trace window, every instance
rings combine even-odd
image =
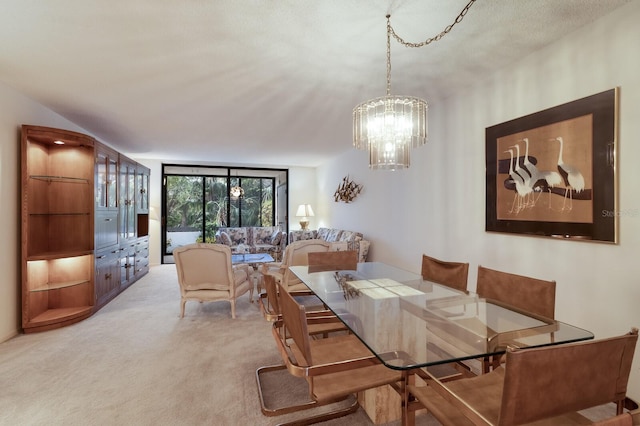
[[[162,231],[164,252],[163,263],[173,263],[172,253],[175,248],[195,242],[215,243],[215,234],[220,227],[271,226],[279,226],[285,233],[288,221],[286,215],[288,202],[286,188],[288,176],[288,170],[270,169],[226,168],[201,166],[163,165],[163,182]],[[240,197],[231,190],[235,187],[242,188]]]

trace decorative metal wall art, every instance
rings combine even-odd
[[[341,201],[347,203],[353,201],[362,190],[363,187],[362,184],[357,184],[350,179],[347,174],[342,180],[334,194],[334,201],[337,202]]]

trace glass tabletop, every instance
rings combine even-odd
[[[266,253],[256,253],[254,254],[250,253],[245,254],[232,254],[232,264],[247,263],[267,263],[274,262],[273,258],[270,254]]]
[[[358,270],[312,272],[308,266],[291,266],[290,270],[317,295],[386,366],[396,369],[409,369],[466,360],[505,352],[507,346],[528,347],[551,345],[593,339],[593,333],[561,322],[527,313],[491,300],[458,291],[445,286],[426,281],[419,275],[379,262],[358,263]]]

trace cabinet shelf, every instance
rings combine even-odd
[[[29,213],[30,216],[89,216],[91,212],[60,212],[46,213],[42,213],[32,212],[34,213]]]
[[[29,262],[31,261],[50,260],[70,258],[87,255],[93,254],[93,250],[81,250],[82,251],[59,252],[61,251],[48,252],[44,252],[32,254],[28,256],[26,260]]]
[[[58,308],[46,310],[46,311],[34,317],[25,328],[33,328],[42,327],[48,325],[56,324],[62,321],[67,321],[70,323],[76,322],[73,320],[78,320],[90,315],[92,312],[92,306],[82,306],[80,307]]]
[[[75,280],[63,282],[56,282],[48,283],[44,285],[33,288],[29,291],[34,292],[38,292],[71,287],[84,284],[90,284],[92,280],[87,279],[83,280]]]
[[[40,175],[31,175],[29,176],[31,179],[42,180],[50,183],[52,182],[81,183],[88,184],[90,183],[89,179],[65,176]]]

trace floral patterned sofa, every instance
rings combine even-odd
[[[271,253],[275,260],[283,251],[287,243],[286,234],[281,231],[279,227],[275,226],[273,227],[220,227],[216,233],[216,243],[223,244],[231,247],[232,253],[237,253],[239,244],[247,245],[249,253]]]
[[[332,243],[332,250],[355,250],[358,252],[359,262],[365,262],[367,258],[370,246],[370,242],[364,239],[362,233],[331,228],[324,228],[322,227],[317,230],[300,230],[290,231],[288,242],[291,243],[295,241],[313,239],[320,239]]]

